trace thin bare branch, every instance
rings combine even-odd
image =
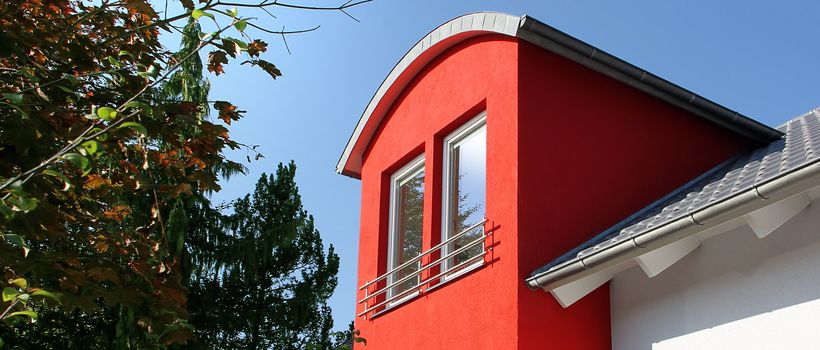
[[[282,34],[282,39],[286,48],[287,51],[290,56],[291,53],[291,49],[290,51],[289,46],[286,40],[286,38],[284,34]],[[283,32],[284,30],[284,25],[283,27]]]
[[[278,31],[270,30],[254,24],[250,22],[247,22],[247,25],[257,29],[258,30],[271,34],[287,35],[305,33],[314,31],[320,28],[322,26],[318,25],[312,28],[300,30],[288,31],[284,31],[284,26],[282,31]]]
[[[264,7],[260,7],[260,9],[261,9],[271,17],[274,19],[277,19],[277,17],[270,12]]]
[[[340,9],[341,12],[346,15],[350,18],[357,22],[360,22],[360,20],[359,20],[353,16],[344,9]]]
[[[257,4],[238,3],[217,1],[213,6],[218,6],[222,5],[226,6],[245,7],[250,7],[259,8],[272,6],[276,6],[295,9],[311,10],[337,11],[342,10],[373,1],[374,0],[359,0],[361,1],[351,2],[349,1],[339,6],[333,7],[311,6],[299,5],[277,2],[279,1],[268,1]]]

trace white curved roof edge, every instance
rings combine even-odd
[[[437,27],[415,44],[394,67],[379,87],[365,109],[352,134],[341,156],[336,169],[338,173],[358,178],[362,163],[362,153],[369,142],[389,106],[393,103],[401,91],[420,70],[442,52],[458,43],[473,37],[485,34],[502,34],[515,37],[522,18],[502,13],[480,12],[457,17]],[[378,122],[368,126],[370,118],[378,118]],[[359,139],[363,139],[368,142],[357,146]],[[377,108],[382,109],[376,114]]]
[[[637,67],[526,15],[519,17],[497,12],[478,12],[457,17],[436,28],[416,43],[393,68],[372,97],[351,135],[337,164],[336,171],[341,174],[356,178],[360,177],[363,153],[390,106],[415,75],[442,52],[458,43],[479,35],[500,34],[522,39],[672,104],[720,125],[761,144],[766,144],[784,135],[780,132]]]

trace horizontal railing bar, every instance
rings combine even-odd
[[[399,280],[395,281],[362,299],[357,302],[362,303],[367,300],[382,294],[394,286],[404,282],[424,271],[425,271],[441,262],[469,249],[486,240],[486,239],[491,233],[483,235],[477,239],[470,242],[462,247],[447,254],[434,261],[429,263],[417,270]]]
[[[481,221],[470,226],[459,233],[453,236],[442,242],[413,258],[398,266],[393,268],[375,279],[368,282],[361,286],[358,290],[363,290],[369,286],[382,280],[391,274],[405,267],[410,266],[410,264],[419,260],[424,256],[459,238],[464,235],[468,232],[483,224],[487,222],[486,218]]]
[[[485,251],[484,254],[480,254],[468,259],[463,262],[443,271],[436,275],[431,277],[408,289],[403,292],[393,296],[377,304],[365,309],[365,310],[357,315],[358,318],[380,307],[401,297],[404,297],[409,292],[416,291],[422,286],[431,282],[431,281],[460,268],[475,260],[480,257],[482,258],[490,251]]]

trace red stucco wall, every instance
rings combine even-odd
[[[530,272],[749,145],[738,137],[703,120],[536,47],[498,34],[470,39],[446,51],[417,75],[393,104],[365,153],[362,171],[362,199],[358,286],[385,272],[386,261],[389,178],[393,171],[424,152],[425,160],[424,248],[429,248],[440,240],[442,138],[481,111],[487,109],[487,228],[494,228],[494,248],[486,266],[374,318],[356,317],[356,325],[368,345],[356,344],[356,349],[604,349],[610,346],[609,290],[608,284],[564,310],[549,295],[525,288],[524,280]]]
[[[519,247],[520,281],[540,266],[599,233],[750,145],[735,134],[618,82],[528,43],[521,43],[520,48],[519,103]],[[540,291],[529,291],[522,282],[519,286],[519,349],[553,348],[558,349],[610,349],[609,285],[605,285],[566,309],[562,309],[552,297]]]
[[[517,87],[516,74],[517,44],[515,40],[499,36],[483,36],[462,43],[448,50],[421,72],[394,104],[365,154],[362,172],[362,196],[359,271],[359,286],[384,272],[387,241],[387,199],[391,172],[424,151],[426,160],[424,224],[425,247],[430,247],[440,240],[441,142],[447,134],[486,108],[488,113],[487,130],[488,153],[487,158],[487,217],[491,226],[496,226],[494,255],[486,266],[374,318],[356,317],[356,326],[367,341],[367,346],[357,345],[357,349],[510,349],[516,348],[517,298],[518,274],[516,268],[517,170]],[[364,309],[359,304],[357,314]]]

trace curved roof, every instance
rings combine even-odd
[[[336,172],[359,179],[363,153],[391,105],[416,74],[441,53],[458,43],[477,36],[491,34],[500,34],[522,39],[675,105],[727,128],[760,144],[766,144],[782,136],[781,132],[771,128],[682,88],[528,16],[518,17],[503,13],[481,12],[457,17],[434,29],[415,44],[394,67],[376,91],[364,111],[344,149],[336,168]]]
[[[402,58],[394,67],[376,91],[363,113],[352,134],[337,165],[337,172],[346,175],[358,178],[362,164],[362,154],[386,112],[403,89],[424,66],[444,51],[458,43],[473,37],[485,34],[502,34],[514,37],[517,32],[521,18],[507,14],[482,12],[460,16],[445,23],[436,28],[416,43]]]

